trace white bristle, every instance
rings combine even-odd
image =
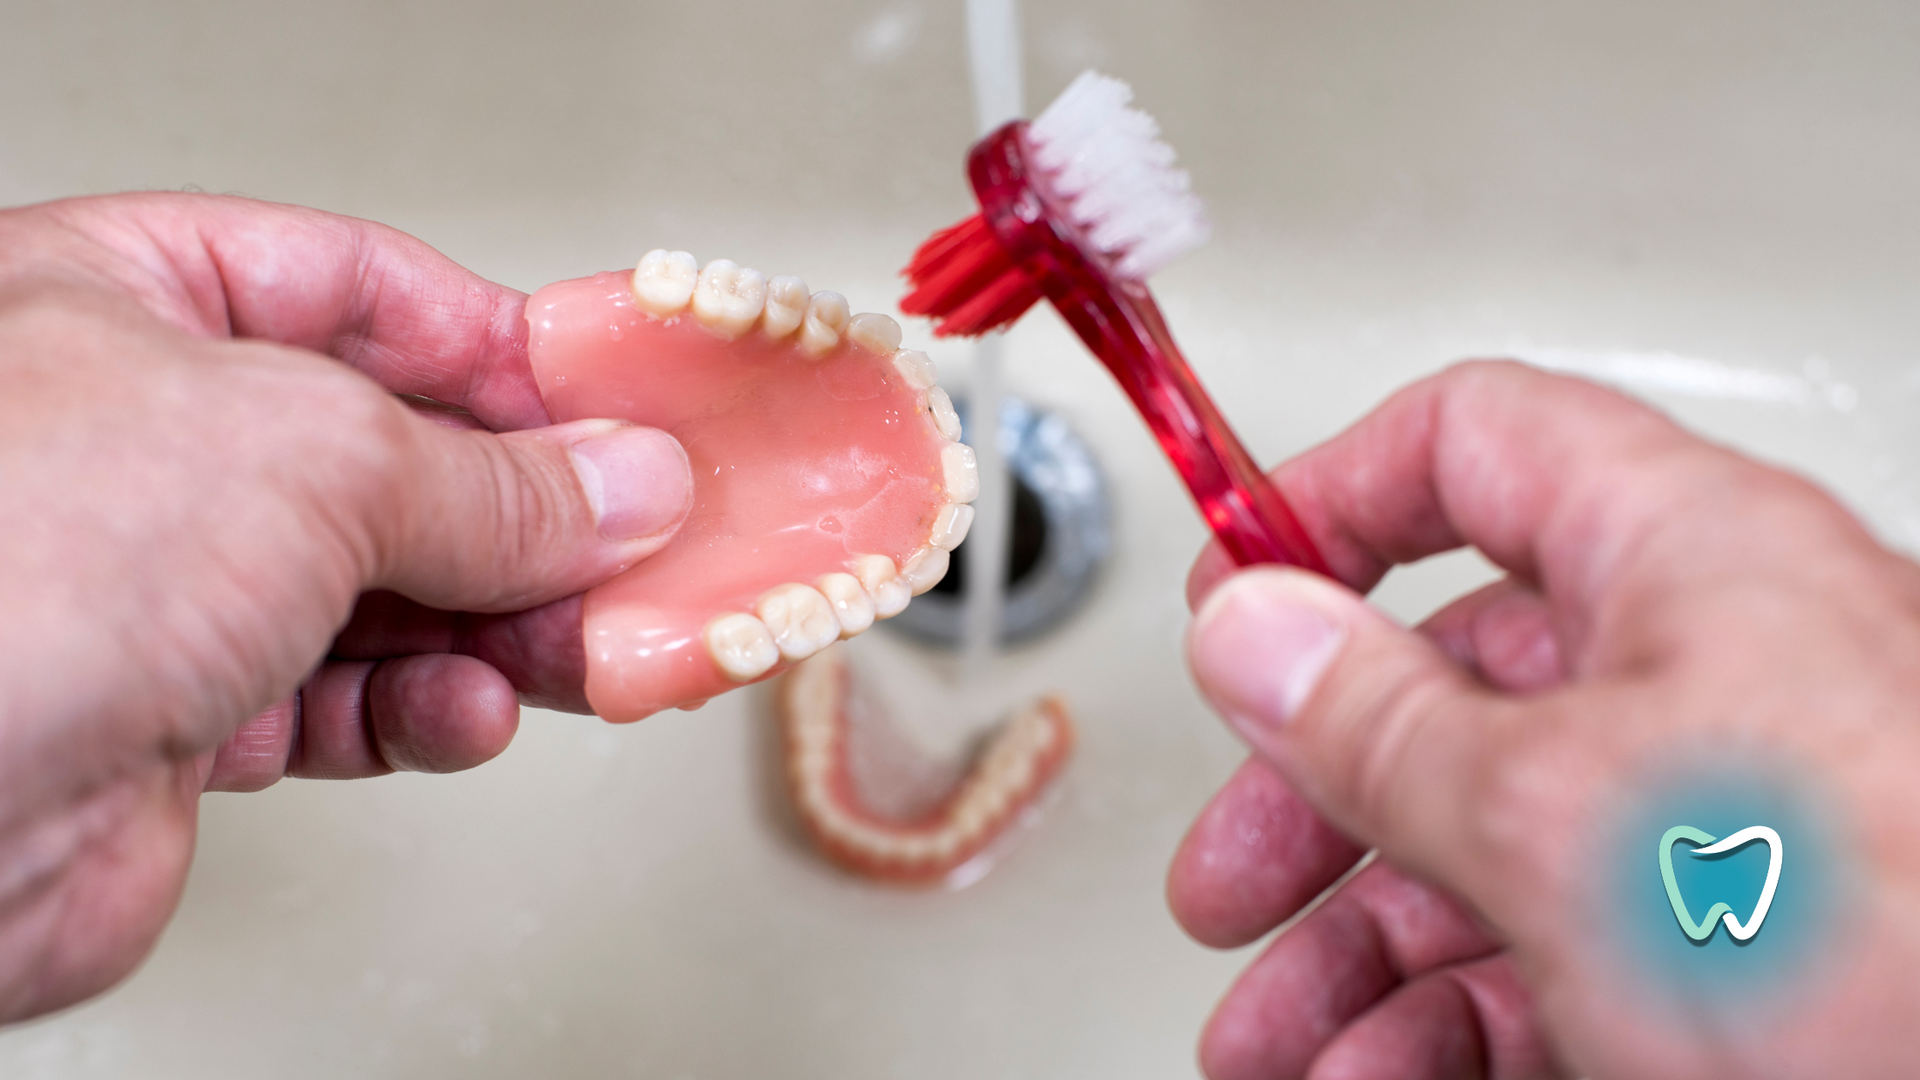
[[[1071,213],[1100,251],[1114,259],[1115,272],[1125,279],[1142,280],[1205,241],[1211,233],[1202,202],[1191,190],[1187,173],[1174,167],[1175,152],[1159,138],[1158,124],[1145,112],[1129,107],[1133,94],[1126,83],[1090,70],[1081,73],[1027,129],[1037,163],[1045,171],[1050,189],[1067,199]]]

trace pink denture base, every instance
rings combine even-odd
[[[531,366],[553,421],[614,417],[665,430],[679,439],[690,459],[695,488],[691,512],[672,544],[587,594],[583,608],[588,702],[608,721],[633,721],[670,706],[692,706],[737,685],[711,662],[702,630],[718,614],[749,611],[767,588],[787,582],[813,583],[822,574],[846,570],[853,556],[879,552],[901,563],[926,543],[934,516],[945,502],[940,456],[944,442],[929,420],[924,395],[905,383],[887,358],[845,340],[819,360],[805,355],[791,338],[771,343],[755,331],[729,342],[701,326],[689,312],[661,320],[634,307],[627,274],[605,273],[546,286],[528,301]]]

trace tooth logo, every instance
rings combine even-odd
[[[1659,860],[1665,890],[1675,916],[1688,937],[1696,942],[1705,941],[1712,935],[1716,921],[1722,921],[1733,939],[1746,942],[1757,933],[1773,901],[1783,861],[1783,844],[1776,831],[1766,826],[1750,826],[1719,840],[1710,834],[1687,825],[1676,825],[1666,831],[1660,841]],[[1700,923],[1693,922],[1676,880],[1672,858],[1673,845],[1682,839],[1695,846],[1687,853],[1693,856],[1706,856],[1730,851],[1756,840],[1764,841],[1768,845],[1770,858],[1767,875],[1757,903],[1747,922],[1738,921],[1727,903],[1715,901]]]

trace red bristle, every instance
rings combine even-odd
[[[959,336],[976,336],[1009,326],[1044,296],[1026,274],[1016,267],[1009,266],[1005,271],[963,303],[951,310],[935,328],[936,337]]]
[[[909,269],[910,274],[921,267],[945,260],[958,250],[962,250],[983,238],[992,239],[983,215],[976,214],[950,227],[938,231],[932,236],[916,251]]]
[[[900,304],[902,312],[934,318],[936,337],[975,336],[1009,325],[1043,296],[1025,273],[1008,258],[982,216],[977,215],[933,235],[917,250],[904,274],[913,288]]]

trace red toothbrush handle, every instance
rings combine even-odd
[[[985,137],[971,152],[968,171],[985,220],[995,237],[1118,380],[1185,481],[1213,531],[1237,564],[1284,563],[1330,575],[1329,568],[1286,502],[1253,461],[1192,372],[1175,344],[1156,304],[1143,284],[1116,279],[1101,266],[1062,205],[1056,204],[1027,160],[1023,122],[1016,121]]]
[[[1149,292],[1138,282],[1117,282],[1120,304],[1132,317],[1125,326],[1105,320],[1069,321],[1108,367],[1148,423],[1164,451],[1183,478],[1207,522],[1237,564],[1285,563],[1327,574],[1331,573],[1290,507],[1237,438],[1179,352]],[[1087,330],[1099,335],[1098,344]]]

